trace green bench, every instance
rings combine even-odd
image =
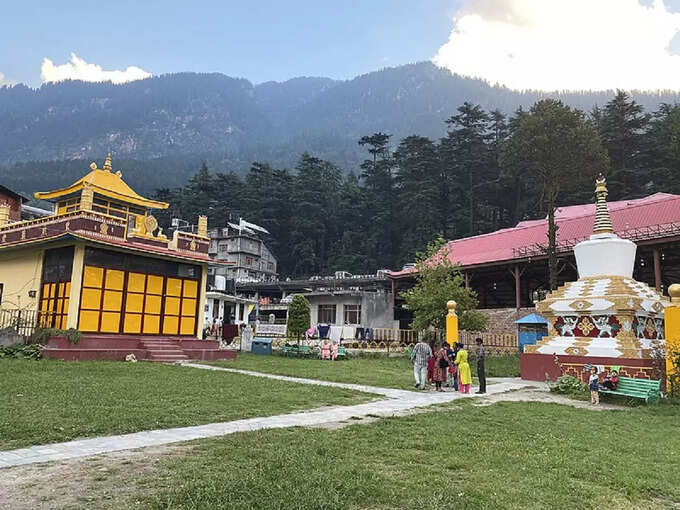
[[[314,351],[308,346],[303,345],[299,346],[295,345],[284,345],[281,349],[281,354],[285,356],[289,356],[306,357],[315,355]]]
[[[657,402],[660,398],[660,394],[661,380],[656,380],[638,379],[626,377],[619,377],[617,389],[613,391],[600,386],[599,392],[602,394],[620,395],[629,397],[642,399],[646,402]]]

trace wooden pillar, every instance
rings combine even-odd
[[[74,256],[72,266],[71,283],[70,290],[68,311],[66,329],[72,328],[76,329],[78,327],[80,306],[82,282],[84,266],[85,244],[76,244],[74,248]]]
[[[656,246],[653,250],[653,263],[654,269],[655,287],[657,292],[661,292],[662,283],[661,262],[659,250]]]
[[[199,298],[198,313],[196,319],[196,328],[195,332],[198,339],[203,339],[203,333],[205,317],[206,292],[207,290],[207,273],[208,267],[206,263],[201,266],[201,277],[199,285]]]
[[[521,278],[520,272],[519,265],[515,265],[513,270],[513,274],[515,281],[515,292],[516,310],[519,311],[521,304],[521,282],[520,278]]]
[[[466,270],[464,274],[465,280],[465,288],[468,289],[470,288],[470,276],[468,272]]]

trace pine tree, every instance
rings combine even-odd
[[[611,199],[627,198],[636,196],[645,179],[641,172],[639,160],[640,155],[643,150],[644,134],[649,121],[649,116],[643,112],[643,107],[634,101],[626,92],[619,90],[613,99],[604,106],[599,121],[599,131],[603,144],[608,152],[611,163],[611,167],[608,177],[609,186],[612,190]]]
[[[592,124],[588,122],[582,112],[566,106],[560,101],[549,99],[540,101],[533,105],[528,115],[522,117],[503,148],[501,163],[505,166],[522,167],[526,173],[533,176],[540,187],[542,201],[548,214],[548,271],[550,290],[557,286],[558,267],[556,247],[557,237],[557,227],[555,219],[555,210],[561,193],[567,190],[585,186],[591,187],[596,175],[606,170],[608,163],[608,157]]]

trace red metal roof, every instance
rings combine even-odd
[[[547,218],[520,222],[516,227],[503,229],[491,233],[450,241],[448,247],[450,260],[464,267],[487,263],[506,261],[524,257],[518,255],[518,251],[534,246],[547,244]],[[623,237],[632,237],[636,240],[645,239],[644,229],[676,223],[680,229],[680,195],[657,193],[644,198],[612,202],[608,204],[614,231]],[[585,204],[559,208],[555,213],[558,226],[557,241],[568,245],[587,238],[592,234],[594,222],[595,204]],[[400,271],[390,272],[389,276],[396,278],[406,276],[418,270],[412,268]],[[661,237],[650,230],[649,238]],[[635,236],[625,234],[637,231]]]

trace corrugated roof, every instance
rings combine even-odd
[[[490,233],[451,241],[447,244],[451,261],[464,267],[479,264],[511,260],[516,259],[515,250],[531,246],[547,244],[547,218],[520,222],[515,228],[507,228]],[[619,233],[674,223],[680,224],[680,195],[657,193],[644,198],[612,202],[608,204],[614,232]],[[593,234],[595,203],[558,208],[556,216],[558,226],[557,237],[558,243],[584,239]],[[417,271],[415,268],[390,273],[391,277],[404,276]]]

